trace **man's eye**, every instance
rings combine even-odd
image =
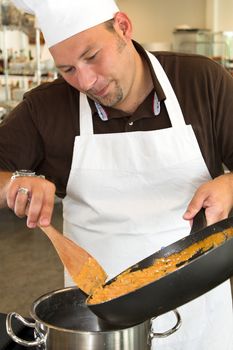
[[[97,51],[96,53],[88,57],[87,58],[88,61],[93,60],[97,55]]]
[[[64,69],[63,68],[63,73],[69,73],[73,72],[74,68],[72,67]]]

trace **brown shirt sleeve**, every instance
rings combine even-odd
[[[62,80],[49,84],[44,84],[26,94],[24,99],[10,114],[1,125],[0,130],[0,169],[13,171],[17,169],[31,169],[46,176],[46,178],[54,182],[57,188],[57,195],[64,198],[72,159],[73,145],[75,136],[78,131],[78,94]]]

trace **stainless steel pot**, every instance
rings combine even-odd
[[[48,350],[146,350],[150,350],[152,339],[156,337],[166,337],[178,330],[181,324],[180,314],[174,310],[177,321],[174,327],[163,333],[154,333],[152,325],[153,319],[144,322],[127,328],[122,328],[110,325],[106,323],[91,312],[85,303],[86,297],[80,290],[75,287],[70,288],[66,288],[49,293],[41,297],[34,302],[31,309],[31,314],[35,322],[29,322],[21,316],[15,312],[7,314],[6,327],[8,335],[17,343],[27,347],[38,346],[39,349]],[[12,318],[16,318],[26,326],[34,328],[34,335],[35,339],[31,341],[24,340],[15,335],[12,326]]]

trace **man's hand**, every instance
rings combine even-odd
[[[207,226],[213,224],[228,217],[230,212],[233,207],[233,173],[229,173],[220,176],[202,185],[198,188],[188,206],[183,218],[192,222],[193,218],[202,207],[205,208],[205,213],[207,222]]]
[[[14,180],[10,179],[6,185],[5,189],[7,205],[13,210],[18,217],[23,217],[27,214],[27,226],[30,228],[35,228],[38,224],[42,226],[48,226],[51,220],[54,204],[55,186],[51,181],[37,177],[29,177],[25,176],[12,179]]]

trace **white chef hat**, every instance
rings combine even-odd
[[[76,34],[94,26],[104,22],[114,17],[115,13],[119,11],[119,10],[114,0],[36,0],[13,0],[14,4],[19,8],[27,13],[34,14],[37,18],[39,27],[43,34],[48,47],[50,47]]]

